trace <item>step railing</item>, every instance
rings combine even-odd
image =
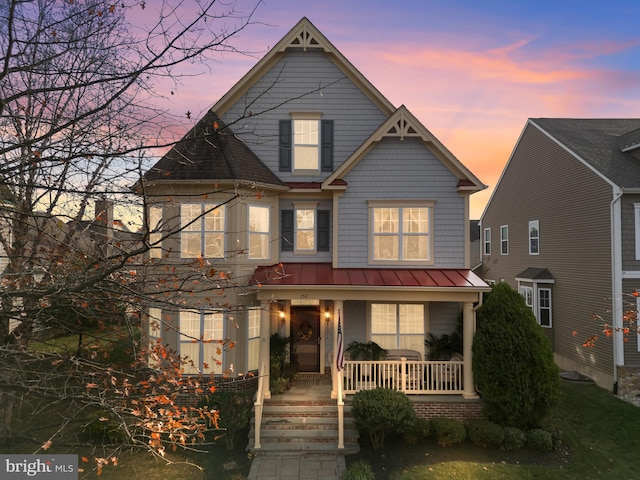
[[[337,397],[338,421],[338,449],[344,449],[344,415],[343,382],[343,369],[338,372]]]
[[[256,394],[256,399],[254,403],[255,418],[254,425],[254,449],[261,449],[261,426],[264,402],[264,363],[262,363],[259,371],[258,388]]]

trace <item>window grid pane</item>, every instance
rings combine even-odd
[[[320,131],[319,126],[320,124],[318,120],[293,120],[293,127],[294,130],[293,139],[294,170],[308,169],[319,170],[319,137]]]
[[[208,258],[224,258],[224,207],[219,205],[216,209],[214,204],[187,204],[181,204],[181,226],[183,229],[181,233],[181,254],[183,258],[195,258],[201,256]],[[203,213],[213,208],[211,212]]]
[[[372,304],[372,334],[394,334],[397,332],[396,308],[396,304]]]
[[[248,243],[249,253],[249,258],[256,259],[265,259],[269,257],[269,241],[270,233],[269,229],[270,221],[269,215],[270,211],[268,207],[249,206],[249,235]]]
[[[302,209],[300,210],[296,210],[296,250],[315,250],[315,210],[307,209]]]
[[[395,208],[381,207],[373,209],[373,260],[379,260],[428,261],[430,249],[429,230],[429,207],[411,207]]]

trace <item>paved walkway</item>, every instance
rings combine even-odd
[[[344,455],[338,454],[326,454],[308,453],[310,454],[264,455],[258,454],[253,460],[247,480],[340,480],[346,469],[346,463]]]
[[[247,480],[340,480],[346,470],[346,464],[345,455],[338,453],[318,453],[314,452],[302,453],[291,452],[285,453],[266,453],[259,453],[253,458]],[[282,396],[289,400],[308,400],[330,398],[331,383],[329,379],[325,377],[322,381],[309,383],[300,381]]]

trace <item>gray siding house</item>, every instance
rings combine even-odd
[[[637,298],[634,293],[640,286],[640,119],[541,119],[529,119],[518,141],[481,218],[482,274],[489,283],[504,281],[519,290],[533,310],[539,323],[552,343],[556,361],[562,369],[579,371],[594,379],[602,387],[630,394],[636,373],[640,370],[640,357],[635,315]]]
[[[193,361],[185,367],[185,374],[224,375],[252,372],[265,382],[259,397],[269,398],[269,339],[274,332],[290,338],[294,362],[299,372],[331,374],[334,396],[381,384],[419,395],[455,395],[462,399],[476,399],[471,352],[476,306],[489,287],[470,270],[469,195],[486,188],[405,106],[394,107],[323,35],[308,19],[304,18],[204,115],[181,141],[149,170],[140,186],[148,197],[151,239],[155,241],[148,268],[192,269],[196,260],[223,272],[236,283],[213,295],[186,296],[180,305],[149,304],[147,324],[150,339],[158,338]],[[365,384],[346,376],[351,360],[339,365],[335,351],[353,341],[374,341],[397,354],[398,363],[408,351],[415,363],[393,376],[390,369]],[[452,333],[461,318],[465,343],[462,358],[449,364],[426,361],[425,335]],[[225,339],[235,342],[234,349],[215,349],[215,342]],[[339,346],[339,325],[343,340]]]

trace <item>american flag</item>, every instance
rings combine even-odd
[[[338,371],[342,370],[344,366],[344,351],[342,330],[340,312],[339,310],[338,321],[337,344],[336,367]]]

